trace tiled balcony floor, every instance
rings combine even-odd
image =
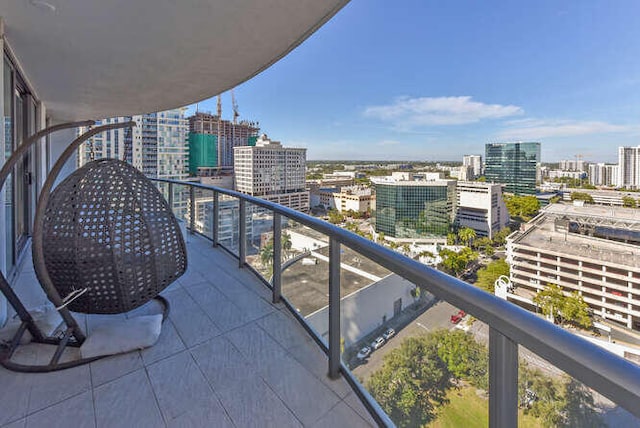
[[[207,240],[197,237],[189,237],[189,270],[164,293],[171,303],[170,317],[163,325],[161,337],[156,345],[145,350],[107,358],[87,365],[63,371],[41,374],[14,373],[0,367],[0,427],[7,427],[206,427],[284,427],[293,426],[342,427],[375,426],[374,422],[344,379],[332,381],[327,376],[327,358],[282,304],[270,304],[270,292],[250,271],[237,269],[237,261],[222,250],[213,249]],[[27,263],[13,286],[30,307],[44,303],[39,288],[33,288],[35,278],[32,267]],[[42,345],[29,345],[20,352],[37,359],[42,352]],[[88,329],[100,322],[100,317],[86,319]]]

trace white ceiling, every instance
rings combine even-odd
[[[59,120],[93,119],[158,111],[185,105],[209,98],[233,87],[262,71],[302,42],[346,4],[347,0],[41,0],[0,0],[0,16],[4,18],[6,39],[14,52],[36,94],[45,104],[52,117]]]

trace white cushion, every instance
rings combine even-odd
[[[112,355],[141,349],[152,346],[158,339],[161,331],[162,319],[162,315],[153,315],[141,316],[125,320],[119,319],[106,321],[95,328],[87,338],[80,348],[82,358],[90,358],[99,356]]]

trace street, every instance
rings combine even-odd
[[[401,330],[384,345],[379,349],[373,352],[365,363],[356,367],[351,371],[365,384],[371,374],[381,368],[384,356],[401,345],[403,341],[410,337],[426,336],[429,332],[441,329],[449,329],[455,327],[450,321],[451,316],[459,310],[447,302],[440,301],[436,303],[408,325]]]

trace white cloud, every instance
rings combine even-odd
[[[554,120],[548,120],[524,119],[509,122],[510,127],[502,131],[498,134],[498,138],[503,139],[536,140],[552,137],[566,137],[595,134],[619,133],[632,131],[633,127],[622,125],[617,125],[599,121]]]
[[[512,105],[488,104],[472,100],[471,96],[459,96],[455,97],[421,97],[417,98],[403,97],[398,98],[390,105],[370,106],[365,109],[364,116],[373,118],[390,123],[396,127],[405,130],[417,127],[435,125],[457,125],[473,123],[488,119],[496,119],[520,115],[524,113],[523,108]]]

